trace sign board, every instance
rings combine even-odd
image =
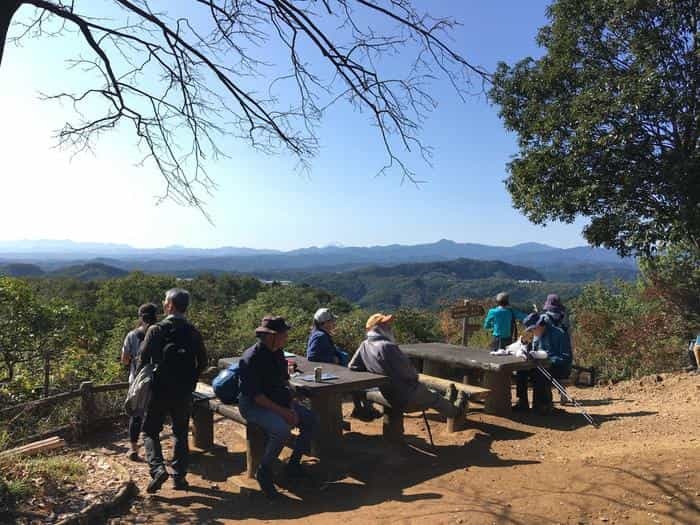
[[[464,305],[453,306],[450,311],[451,316],[453,319],[457,319],[469,317],[473,317],[482,316],[485,314],[484,309],[480,304],[473,303],[469,303]]]

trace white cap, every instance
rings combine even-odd
[[[331,320],[335,320],[336,318],[331,312],[328,308],[320,308],[315,312],[314,316],[314,320],[318,323],[324,323]]]

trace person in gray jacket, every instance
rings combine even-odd
[[[395,341],[392,326],[394,316],[377,313],[371,316],[366,323],[367,339],[362,342],[348,365],[350,369],[385,375],[391,379],[390,384],[380,388],[382,395],[392,407],[400,408],[404,412],[414,412],[433,408],[446,417],[458,417],[464,414],[468,402],[464,392],[457,392],[454,386],[443,396],[429,389],[418,380],[418,373],[411,363],[407,355],[402,352]]]

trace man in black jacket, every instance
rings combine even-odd
[[[174,288],[167,291],[163,305],[166,318],[148,329],[140,350],[140,366],[150,362],[156,365],[150,402],[147,408],[142,428],[147,459],[152,479],[147,488],[148,493],[157,492],[169,476],[164,464],[160,439],[160,435],[166,415],[171,417],[174,440],[174,459],[172,465],[174,473],[174,487],[179,490],[187,489],[186,476],[189,452],[188,445],[188,430],[192,393],[199,375],[207,365],[207,357],[201,334],[184,316],[189,304],[189,293],[184,289]]]
[[[254,423],[263,428],[267,434],[266,446],[255,476],[266,496],[272,498],[278,495],[272,476],[271,466],[281,452],[284,445],[291,436],[291,429],[299,426],[300,432],[296,439],[291,456],[285,470],[288,477],[296,478],[309,476],[301,466],[302,454],[309,454],[311,442],[317,423],[314,413],[296,401],[289,383],[287,363],[284,357],[283,349],[287,342],[290,327],[282,317],[265,317],[255,332],[258,342],[244,352],[239,362],[240,380],[240,392],[239,407],[242,415],[250,423]]]

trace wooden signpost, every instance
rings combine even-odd
[[[474,317],[483,317],[485,312],[483,306],[467,299],[464,299],[461,304],[454,305],[450,310],[450,314],[453,319],[462,319],[462,345],[466,346],[470,335],[481,328],[481,323],[478,324],[469,322],[469,318]]]

